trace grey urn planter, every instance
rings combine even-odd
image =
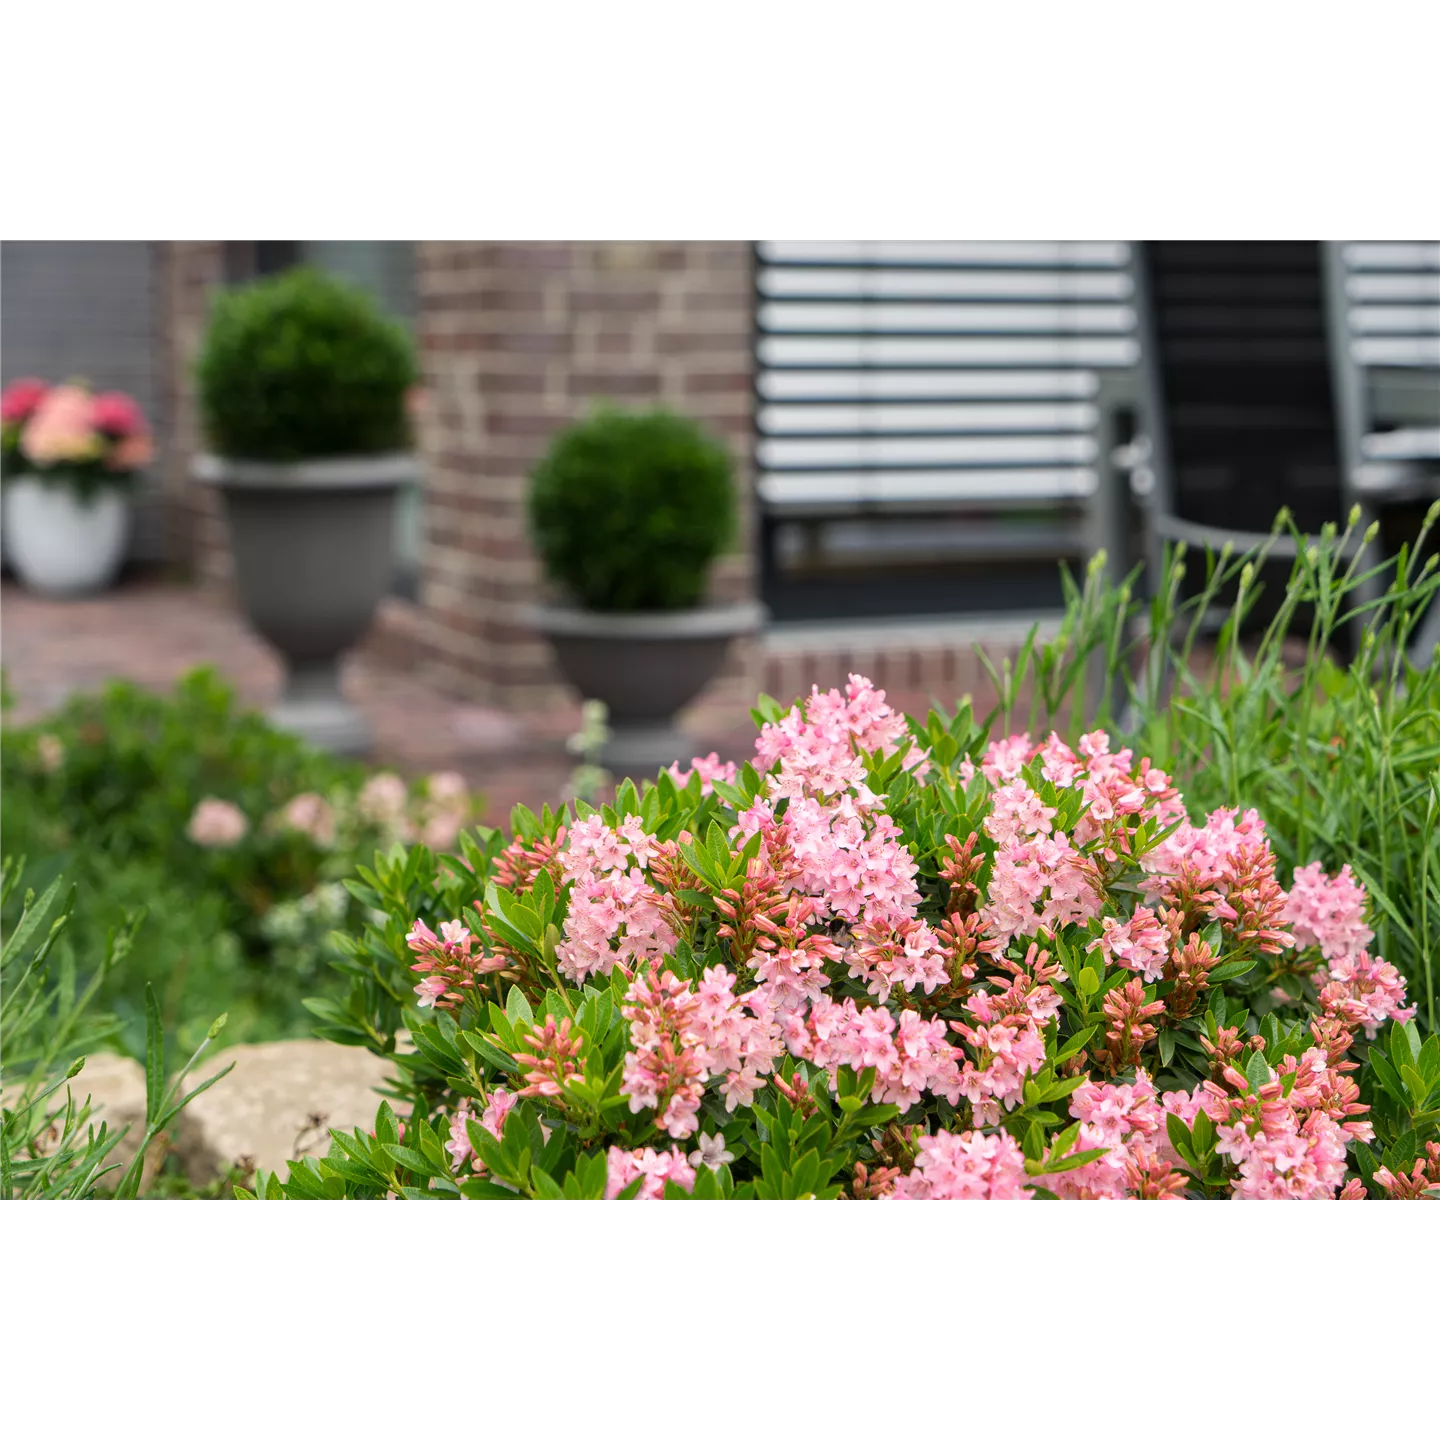
[[[769,615],[757,601],[666,612],[607,613],[560,605],[535,607],[530,619],[551,643],[562,674],[583,699],[598,699],[608,706],[611,738],[601,753],[601,762],[619,777],[653,778],[660,768],[677,761],[688,762],[693,745],[676,723],[677,713],[703,690],[719,671],[732,640],[759,632]]]
[[[216,486],[223,496],[240,602],[250,626],[281,654],[287,670],[282,698],[268,716],[275,725],[337,754],[364,754],[373,738],[362,713],[340,693],[340,658],[364,636],[393,578],[397,499],[401,490],[421,477],[418,461],[407,453],[278,464],[201,455],[191,469],[196,481]]]

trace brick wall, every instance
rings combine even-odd
[[[190,465],[201,444],[193,367],[201,344],[212,292],[224,283],[227,268],[224,242],[162,242],[157,245],[161,323],[159,452],[170,527],[168,550],[173,559],[203,586],[228,591],[232,582],[233,568],[218,492],[190,480]]]
[[[421,242],[416,253],[418,336],[429,400],[420,433],[427,473],[426,524],[419,605],[399,622],[436,681],[507,709],[535,711],[563,704],[566,696],[543,638],[525,624],[525,608],[546,595],[546,584],[525,532],[527,474],[556,428],[578,417],[600,397],[631,405],[665,404],[692,415],[731,445],[744,504],[742,533],[735,552],[717,563],[711,588],[718,599],[744,598],[753,592],[751,493],[752,284],[750,247],[743,243],[491,243]],[[705,699],[711,708],[721,692],[740,704],[754,677],[754,655],[743,651]]]
[[[418,436],[426,471],[426,517],[418,601],[385,600],[370,646],[379,658],[419,668],[444,688],[506,710],[567,712],[575,701],[553,667],[546,641],[525,625],[524,609],[546,595],[546,583],[525,535],[527,473],[555,430],[602,397],[632,405],[664,403],[692,415],[731,445],[742,499],[741,538],[711,574],[716,599],[744,599],[755,592],[751,393],[753,301],[750,247],[744,243],[537,243],[421,242],[416,245],[417,339],[428,397]],[[997,661],[1020,645],[1003,622],[978,622],[973,633],[935,630],[921,621],[909,626],[817,627],[807,634],[786,626],[736,650],[726,673],[695,703],[688,719],[699,737],[748,730],[748,709],[761,689],[787,702],[814,684],[843,686],[849,671],[866,674],[907,706],[972,694],[983,712],[994,691],[971,646],[978,638]],[[164,336],[162,450],[177,556],[204,586],[229,591],[233,572],[217,493],[189,481],[189,463],[200,443],[192,372],[211,293],[228,273],[225,244],[169,241],[159,247]]]

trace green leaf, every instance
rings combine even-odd
[[[18,955],[25,951],[54,906],[64,885],[64,877],[58,877],[45,891],[38,902],[27,903],[20,922],[6,941],[0,956],[0,965],[7,965]]]
[[[1176,1043],[1174,1030],[1161,1029],[1156,1040],[1162,1066],[1168,1068],[1173,1059]]]
[[[1058,1066],[1081,1050],[1099,1026],[1090,1026],[1076,1032],[1062,1049],[1058,1051],[1054,1058],[1054,1063]]]
[[[482,1178],[475,1178],[461,1182],[459,1189],[464,1196],[473,1199],[500,1200],[518,1200],[524,1197],[511,1189]]]
[[[523,1023],[530,1025],[534,1023],[534,1012],[518,985],[512,985],[506,997],[506,1014],[513,1024]]]
[[[1401,1072],[1401,1077],[1413,1101],[1413,1108],[1417,1109],[1423,1109],[1428,1098],[1430,1086],[1412,1065],[1405,1065]]]
[[[153,1127],[159,1119],[164,1100],[164,1047],[163,1024],[160,1005],[152,984],[147,981],[145,989],[146,1025],[146,1125]]]
[[[475,1032],[461,1032],[461,1040],[483,1060],[492,1067],[506,1073],[518,1073],[519,1066],[512,1056],[507,1054],[486,1037]]]
[[[1191,1133],[1179,1116],[1173,1113],[1167,1113],[1166,1118],[1167,1135],[1174,1150],[1184,1159],[1192,1163],[1195,1159]]]
[[[712,789],[736,810],[743,810],[748,808],[751,800],[738,788],[719,779],[712,781]]]
[[[419,1175],[428,1176],[434,1173],[434,1166],[424,1155],[405,1145],[387,1145],[382,1148],[397,1162]]]
[[[1027,1159],[1037,1162],[1042,1160],[1045,1148],[1044,1137],[1044,1131],[1038,1120],[1031,1119],[1022,1142],[1022,1149]]]
[[[724,1197],[717,1176],[706,1165],[701,1165],[697,1171],[693,1191],[693,1198],[699,1200],[717,1200]]]
[[[561,1186],[548,1174],[537,1166],[531,1169],[531,1183],[537,1193],[537,1198],[556,1200],[564,1199],[565,1195]]]
[[[1048,1148],[1049,1155],[1057,1159],[1066,1155],[1078,1139],[1081,1123],[1077,1121],[1053,1137]]]
[[[1262,1052],[1253,1052],[1246,1064],[1244,1072],[1252,1094],[1271,1081],[1270,1068]]]
[[[706,835],[706,846],[720,874],[728,876],[733,856],[727,836],[717,821],[712,821]]]
[[[507,1014],[497,1005],[492,1002],[488,1006],[488,1016],[495,1037],[501,1049],[511,1053],[518,1048],[518,1038]]]
[[[1212,986],[1221,984],[1246,973],[1254,968],[1256,962],[1252,960],[1238,960],[1224,962],[1212,968],[1208,973],[1208,981]]]
[[[673,951],[666,959],[666,966],[683,979],[690,980],[696,976],[697,969],[694,963],[692,946],[682,937],[677,942]]]
[[[1077,1168],[1108,1153],[1108,1148],[1102,1147],[1079,1151],[1053,1162],[1047,1163],[1037,1174],[1057,1174]]]
[[[1375,1079],[1379,1080],[1389,1097],[1406,1110],[1410,1109],[1410,1103],[1405,1097],[1405,1088],[1388,1060],[1379,1051],[1372,1048],[1369,1058],[1369,1067],[1375,1071]]]
[[[1397,1073],[1402,1073],[1406,1066],[1413,1064],[1415,1056],[1411,1049],[1410,1037],[1403,1025],[1392,1021],[1386,1038],[1388,1055]]]
[[[1365,1184],[1369,1187],[1374,1173],[1378,1166],[1373,1152],[1368,1145],[1362,1142],[1357,1142],[1352,1149],[1352,1153]]]
[[[1192,1131],[1197,1156],[1206,1153],[1212,1148],[1215,1137],[1214,1124],[1207,1112],[1201,1109],[1197,1111],[1192,1127]]]
[[[381,1144],[398,1143],[398,1120],[389,1103],[382,1101],[376,1116],[375,1130],[376,1136]]]

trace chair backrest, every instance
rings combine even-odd
[[[959,242],[761,242],[757,248],[757,487],[767,550],[764,567],[771,606],[783,615],[791,605],[786,576],[810,563],[810,580],[854,612],[856,584],[870,582],[876,608],[966,608],[954,586],[1006,554],[1040,559],[1053,577],[1056,555],[1083,553],[1089,542],[1083,518],[1097,491],[1097,400],[1100,372],[1132,366],[1137,356],[1128,245],[1122,242],[963,243]]]
[[[1189,526],[1232,534],[1266,534],[1282,506],[1290,509],[1302,531],[1342,517],[1349,505],[1333,403],[1321,248],[1317,242],[1148,242],[1137,248],[1137,295],[1144,352],[1140,389],[1145,397],[1145,427],[1153,442],[1157,510]]]
[[[1363,501],[1382,501],[1387,491],[1402,487],[1399,469],[1412,460],[1440,460],[1440,246],[1440,242],[1338,242],[1326,242],[1325,251],[1331,318],[1331,356],[1343,458]],[[1392,409],[1386,402],[1390,395],[1398,397]]]

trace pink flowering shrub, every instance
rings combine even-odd
[[[13,382],[0,396],[0,447],[6,478],[27,472],[45,480],[70,484],[84,495],[101,486],[125,485],[155,457],[151,433],[142,411],[130,396],[117,392],[94,394],[83,384],[71,383],[51,387],[41,380],[23,379]]]
[[[242,811],[232,803],[212,797],[205,797],[197,805],[187,826],[186,833],[195,844],[203,848],[226,849],[238,844],[249,830],[249,823]]]
[[[614,806],[516,813],[514,838],[481,830],[442,871],[423,849],[376,866],[355,893],[384,918],[345,946],[352,1007],[328,1014],[329,1034],[389,1053],[402,1026],[415,1048],[398,1056],[410,1108],[406,1145],[348,1136],[271,1193],[572,1197],[1247,1199],[1405,1196],[1435,1188],[1440,1039],[1420,1040],[1400,976],[1371,946],[1366,894],[1353,873],[1303,865],[1284,886],[1262,818],[1252,810],[1191,815],[1166,772],[1097,731],[1076,737],[1013,735],[987,742],[968,715],[908,722],[862,677],[843,691],[816,692],[789,711],[763,700],[754,760],[737,771],[711,757],[618,792]]]

